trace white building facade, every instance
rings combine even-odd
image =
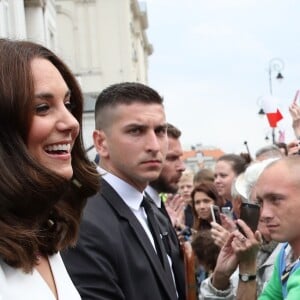
[[[94,128],[94,105],[96,98],[102,89],[114,83],[127,81],[148,82],[148,56],[152,54],[153,49],[147,38],[146,31],[148,24],[146,5],[135,0],[0,0],[0,37],[6,37],[15,39],[26,39],[41,43],[55,52],[65,61],[77,77],[85,96],[84,135],[84,142],[88,149],[92,144],[92,132]],[[95,155],[95,150],[88,153],[91,158]]]

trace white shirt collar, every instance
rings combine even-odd
[[[154,202],[157,207],[160,208],[161,208],[161,199],[158,192],[152,187],[149,185],[148,185],[145,190],[145,191],[151,198]]]
[[[143,194],[131,185],[126,182],[118,177],[107,171],[102,168],[98,167],[98,171],[107,182],[112,186],[122,199],[131,209],[135,210],[139,210],[140,208],[141,203],[143,199]]]

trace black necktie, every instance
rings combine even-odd
[[[156,250],[162,264],[165,269],[166,258],[166,254],[165,254],[162,242],[160,235],[160,231],[158,226],[158,222],[154,214],[153,208],[151,207],[150,200],[144,196],[141,205],[144,208],[147,215],[148,224],[154,241]]]
[[[166,217],[170,222],[171,225],[172,223],[171,219],[165,207],[165,205],[162,199],[161,200],[161,205],[160,210]]]
[[[147,215],[148,225],[154,240],[156,250],[161,262],[164,269],[166,278],[164,279],[168,280],[173,289],[174,287],[174,295],[177,295],[175,284],[173,278],[171,269],[167,258],[167,254],[161,237],[157,218],[156,217],[152,205],[155,206],[155,204],[150,204],[154,202],[153,201],[150,197],[144,196],[141,205],[144,209]],[[177,299],[177,297],[173,299]],[[163,233],[162,236],[163,238]]]

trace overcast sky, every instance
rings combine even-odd
[[[278,58],[285,64],[282,73],[284,80],[279,84],[275,78],[277,72],[272,70],[272,79],[273,95],[279,99],[279,106],[284,118],[279,124],[280,128],[286,132],[286,142],[294,139],[288,108],[293,99],[297,89],[300,88],[300,1],[296,0],[160,0],[147,0],[147,6],[149,27],[147,33],[149,41],[154,46],[154,52],[149,58],[149,84],[164,96],[168,121],[179,127],[183,131],[182,142],[186,149],[198,143],[219,147],[226,152],[238,152],[245,151],[244,141],[247,141],[252,154],[260,147],[266,145],[265,136],[269,135],[271,141],[271,131],[266,118],[259,118],[258,113],[260,99],[269,93],[269,77],[268,73],[269,63],[273,58]]]

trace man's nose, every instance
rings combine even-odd
[[[271,210],[269,205],[265,204],[261,206],[260,217],[261,220],[266,223],[273,217],[273,213],[272,210]]]
[[[161,145],[157,136],[155,132],[154,131],[150,131],[147,136],[147,150],[150,151],[158,152],[160,150],[161,146]]]
[[[179,160],[177,170],[181,172],[184,172],[186,168],[185,165],[184,160],[183,162],[180,158],[180,162]]]

